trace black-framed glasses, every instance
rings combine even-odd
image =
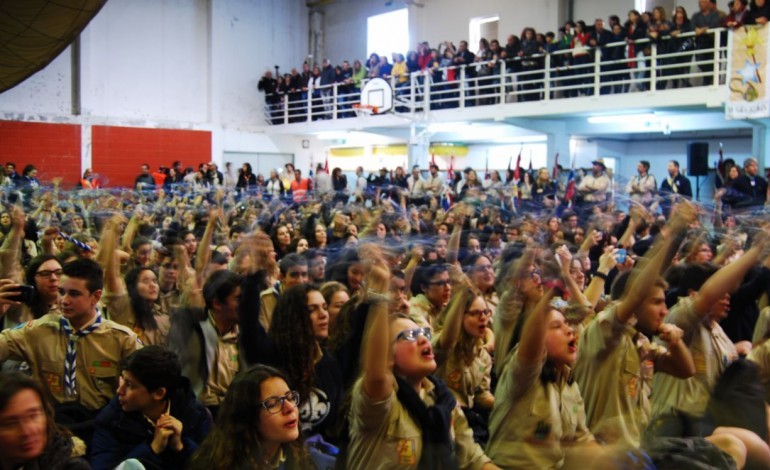
[[[399,333],[396,338],[396,342],[403,340],[410,342],[416,342],[419,335],[423,335],[427,339],[430,341],[432,337],[431,329],[427,327],[423,328],[417,328],[404,330]]]
[[[298,391],[289,391],[283,396],[278,397],[278,396],[269,397],[260,404],[269,414],[277,414],[283,410],[285,402],[288,401],[298,407],[300,398]]]
[[[476,310],[466,310],[465,314],[470,316],[474,316],[480,319],[484,317],[488,317],[492,314],[492,310],[488,309],[478,309]]]
[[[49,278],[53,275],[57,275],[56,276],[61,278],[63,271],[62,269],[57,269],[55,270],[42,270],[35,273],[35,276],[38,276],[44,278]]]

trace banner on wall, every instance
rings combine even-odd
[[[727,82],[727,98],[725,108],[726,119],[749,119],[770,117],[770,99],[767,92],[767,81],[770,76],[770,50],[768,46],[768,37],[770,28],[763,26],[746,26],[734,29],[730,34],[729,45],[730,55],[728,59]]]

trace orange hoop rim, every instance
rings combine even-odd
[[[373,114],[378,114],[379,108],[375,106],[360,104],[362,103],[356,103],[352,105],[353,108],[357,110],[371,110]]]

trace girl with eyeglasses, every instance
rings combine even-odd
[[[299,394],[290,387],[286,376],[278,370],[268,366],[256,365],[236,377],[230,385],[224,400],[219,409],[216,425],[192,457],[189,468],[193,470],[232,469],[307,469],[314,468],[300,439]]]
[[[380,282],[370,282],[368,295],[374,303],[367,316],[366,330],[361,350],[363,375],[354,384],[351,393],[349,436],[350,440],[347,450],[346,468],[386,469],[391,468],[417,469],[470,468],[498,469],[474,441],[472,432],[452,392],[442,380],[433,376],[436,370],[436,362],[431,342],[431,330],[403,316],[389,316],[387,299],[377,294],[386,292],[389,275],[385,266],[374,266],[373,271],[381,269]]]
[[[457,289],[446,311],[442,313],[437,322],[437,328],[441,330],[434,336],[433,341],[438,368],[435,375],[446,382],[466,416],[474,432],[474,437],[477,442],[485,444],[487,436],[486,428],[487,414],[494,406],[494,397],[490,390],[491,379],[492,357],[485,346],[485,337],[491,326],[492,311],[486,301],[485,297],[469,286],[464,286]]]

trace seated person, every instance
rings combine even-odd
[[[161,346],[148,346],[133,353],[121,361],[121,375],[117,395],[97,416],[94,436],[91,446],[93,468],[113,468],[128,459],[135,459],[152,468],[185,469],[189,458],[208,433],[212,425],[211,415],[205,407],[196,400],[188,380],[181,376],[181,366],[176,354]]]

